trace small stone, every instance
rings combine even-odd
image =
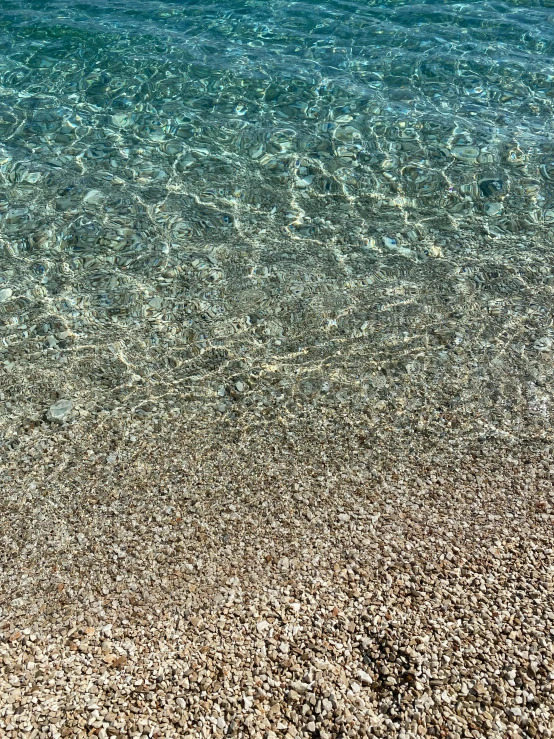
[[[66,421],[73,409],[73,402],[68,399],[61,399],[49,407],[47,414],[47,419],[50,421],[60,422]]]
[[[244,391],[246,388],[245,384],[241,381],[237,381],[235,384],[235,386],[236,390],[240,393],[244,392]]]
[[[160,297],[159,296],[155,296],[148,301],[148,304],[152,309],[156,310],[160,310],[162,306],[162,301]]]
[[[553,342],[549,337],[541,337],[534,342],[533,347],[536,351],[547,352],[551,350]]]
[[[8,301],[11,297],[12,297],[13,293],[12,289],[8,288],[4,288],[0,290],[0,303]]]
[[[503,207],[502,203],[496,202],[490,202],[485,205],[484,210],[485,214],[491,217],[493,217],[501,215],[503,211]]]
[[[314,177],[313,175],[308,175],[298,178],[297,179],[296,184],[298,188],[306,188],[310,186],[312,184]]]
[[[93,205],[97,205],[101,203],[104,198],[103,194],[100,190],[92,189],[85,195],[84,200],[85,203]]]
[[[312,721],[307,724],[306,728],[310,733],[314,733],[316,731],[316,727],[315,722]]]
[[[494,195],[502,190],[503,186],[503,182],[497,178],[497,180],[491,179],[486,179],[479,182],[479,187],[482,193],[485,197],[489,197]]]
[[[475,162],[480,153],[479,148],[471,146],[456,146],[452,148],[452,153],[455,158],[463,162],[470,163]]]

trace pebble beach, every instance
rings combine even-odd
[[[197,413],[185,429],[143,422],[142,434],[105,414],[91,433],[84,424],[42,424],[3,455],[0,681],[0,736],[5,737],[314,737],[551,737],[554,680],[552,587],[553,461],[551,439],[531,424],[524,444],[483,435],[445,433],[445,421],[431,422],[419,434],[394,428],[395,418],[312,407],[289,418],[272,413],[255,427],[249,412],[222,419],[218,411]]]
[[[554,49],[553,0],[321,0],[93,0],[3,0],[0,4],[0,739],[420,739],[534,739],[554,734],[554,437]]]

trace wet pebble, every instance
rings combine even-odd
[[[497,194],[503,190],[503,184],[502,180],[496,179],[487,179],[479,181],[479,187],[482,193],[485,197],[489,197]]]
[[[73,409],[73,402],[68,399],[60,399],[49,407],[47,414],[48,420],[60,423],[68,419]]]
[[[487,216],[494,217],[501,215],[503,211],[503,207],[502,203],[496,202],[485,203],[487,204],[484,207],[484,211]]]

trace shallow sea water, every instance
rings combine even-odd
[[[4,0],[0,9],[0,403],[5,434],[39,421],[56,398],[72,399],[74,415],[130,407],[140,414],[189,402],[212,405],[224,414],[237,407],[294,409],[299,402],[352,403],[392,409],[412,424],[424,407],[482,420],[483,430],[516,435],[523,422],[547,425],[551,403],[554,267],[554,1],[494,2],[355,2],[95,0],[91,2]]]

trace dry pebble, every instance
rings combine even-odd
[[[232,418],[206,410],[179,426],[160,420],[160,430],[109,419],[95,424],[41,424],[2,451],[1,470],[0,737],[35,739],[66,737],[250,737],[264,739],[308,737],[490,738],[551,737],[554,730],[554,602],[552,597],[553,451],[546,433],[531,430],[521,442],[441,433],[429,426],[419,435],[372,422],[365,414],[306,411],[289,419],[275,417],[254,428],[249,414]]]

